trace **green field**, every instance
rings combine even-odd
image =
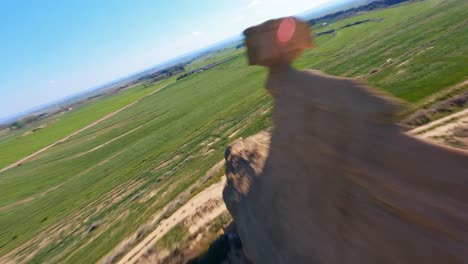
[[[48,145],[53,143],[62,138],[102,117],[127,105],[161,87],[167,84],[169,80],[150,87],[140,85],[132,89],[127,90],[113,96],[108,97],[90,105],[84,105],[57,117],[52,117],[58,121],[52,121],[50,125],[36,132],[27,134],[26,133],[36,127],[26,128],[6,137],[0,138],[0,169]]]
[[[241,48],[237,49],[236,47],[228,47],[223,49],[212,52],[211,52],[196,59],[191,62],[187,65],[186,64],[185,69],[188,71],[192,71],[208,65],[214,63],[227,59],[244,52],[245,48]]]
[[[20,166],[0,173],[0,262],[7,259],[35,263],[90,263],[98,261],[124,239],[135,232],[157,212],[190,186],[200,181],[208,169],[222,159],[227,144],[239,136],[248,136],[271,126],[271,99],[263,87],[266,79],[266,69],[247,66],[245,55],[241,54],[234,59],[203,72],[194,74],[169,85],[125,110],[49,149]],[[420,102],[435,92],[466,80],[468,73],[468,29],[467,25],[468,3],[462,0],[427,0],[364,14],[315,29],[316,33],[334,29],[336,33],[319,36],[316,40],[318,47],[305,53],[296,63],[297,68],[313,68],[337,75],[359,77],[411,104]],[[0,168],[42,148],[169,83],[165,81],[149,87],[139,86],[100,101],[66,113],[56,122],[37,132],[20,138],[17,133],[0,140]],[[368,22],[350,27],[338,29],[345,25],[367,19],[374,19]],[[217,55],[213,61],[235,55],[229,52]]]
[[[468,2],[460,0],[445,1],[433,0],[426,0],[411,4],[368,13],[331,24],[318,30],[320,32],[339,28],[347,24],[368,19],[374,20],[369,22],[339,30],[334,34],[320,36],[317,40],[319,47],[305,53],[296,65],[301,68],[317,68],[334,75],[364,78],[373,85],[380,88],[401,99],[413,103],[423,99],[433,93],[463,81],[468,77],[468,20]]]
[[[214,163],[222,159],[229,135],[238,129],[247,128],[247,121],[264,112],[271,103],[262,85],[266,71],[256,67],[246,67],[246,60],[242,56],[223,65],[223,69],[216,69],[192,76],[171,85],[126,110],[75,136],[19,167],[6,171],[0,175],[0,212],[0,224],[2,231],[0,238],[0,253],[4,254],[27,242],[27,247],[20,250],[19,254],[33,251],[39,247],[41,238],[48,237],[51,243],[37,252],[32,261],[83,261],[87,263],[96,261],[115,246],[118,242],[148,220],[150,216],[203,176]],[[99,228],[88,236],[83,235],[94,222],[101,222]],[[67,231],[52,237],[51,230],[65,226]],[[94,148],[116,138],[118,139],[94,150]],[[152,197],[147,196],[152,190],[157,194]],[[160,166],[166,160],[171,160],[170,164]],[[137,194],[141,197],[132,201]],[[38,241],[30,240],[37,237]]]

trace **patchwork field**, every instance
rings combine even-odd
[[[147,87],[142,85],[60,115],[44,128],[33,133],[27,133],[31,127],[0,138],[0,169],[66,137],[84,127],[130,104],[127,108],[64,140],[17,166],[0,173],[0,262],[61,263],[91,263],[102,260],[124,240],[130,238],[138,242],[155,229],[158,223],[202,190],[223,176],[222,166],[210,171],[222,158],[227,144],[238,137],[244,137],[271,127],[271,99],[263,87],[267,71],[259,67],[248,67],[243,50],[229,50],[192,63],[194,68],[234,56],[235,58],[205,71],[193,74],[176,82],[172,78]],[[305,53],[296,63],[296,67],[319,69],[331,74],[360,78],[399,98],[409,107],[424,104],[432,94],[443,92],[452,86],[466,81],[468,73],[468,2],[461,0],[424,0],[378,11],[366,13],[347,19],[313,27],[315,34],[335,30],[316,38],[318,47]],[[115,262],[126,253],[114,257]]]

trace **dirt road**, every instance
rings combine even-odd
[[[157,240],[164,236],[169,230],[185,219],[196,214],[198,208],[200,208],[211,200],[222,199],[222,192],[224,188],[226,180],[225,175],[221,181],[209,187],[195,196],[170,216],[159,223],[156,229],[152,232],[143,240],[134,247],[118,262],[119,264],[130,263],[136,263],[140,257],[152,247],[153,247]],[[210,212],[197,219],[196,223],[192,223],[190,229],[190,233],[194,233],[205,224],[211,221],[227,210],[224,203],[222,201],[219,206],[215,208]]]
[[[407,133],[421,139],[440,144],[453,147],[464,150],[468,150],[468,109],[466,109],[461,111],[430,123],[426,125],[416,128]]]

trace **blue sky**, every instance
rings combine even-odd
[[[161,62],[238,34],[247,27],[271,18],[301,13],[305,11],[336,0],[144,0],[114,0],[110,1],[82,0],[53,0],[29,1],[0,0],[0,103],[0,119],[37,106],[113,80],[155,65]]]

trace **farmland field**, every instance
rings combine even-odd
[[[468,46],[468,29],[467,25],[468,1],[449,1],[427,0],[403,6],[372,12],[334,23],[316,30],[321,32],[333,29],[337,30],[335,34],[322,35],[317,40],[321,47],[308,51],[296,65],[301,68],[312,68],[321,69],[329,74],[364,78],[370,83],[408,102],[414,103],[435,92],[464,81],[468,76]],[[338,29],[353,22],[369,20],[369,22],[341,29]]]
[[[206,60],[193,62],[192,68],[236,55],[234,59],[175,82],[167,80],[149,87],[139,86],[64,114],[55,122],[43,129],[23,137],[16,133],[0,139],[0,169],[141,98],[135,104],[41,153],[21,165],[0,173],[0,263],[10,260],[17,262],[46,263],[91,263],[101,260],[124,239],[134,233],[193,184],[200,182],[211,167],[222,159],[227,144],[239,136],[247,136],[270,127],[271,99],[263,87],[267,71],[259,67],[249,67],[243,52],[229,50]],[[296,63],[296,67],[319,69],[331,74],[361,78],[397,97],[409,105],[419,103],[434,93],[466,80],[468,73],[468,21],[468,2],[461,0],[425,0],[363,14],[312,29],[317,33],[335,29],[334,33],[320,35],[316,40],[318,47],[305,53]],[[345,27],[356,22],[365,20],[369,22]]]
[[[210,64],[225,60],[226,59],[230,58],[243,52],[244,49],[233,47],[228,47],[223,49],[212,52],[209,53],[196,59],[187,65],[186,68],[188,71],[192,71]]]
[[[215,69],[189,77],[165,88],[128,109],[75,136],[38,156],[34,160],[0,174],[1,197],[0,202],[1,249],[2,254],[17,248],[18,258],[38,250],[31,261],[38,262],[55,260],[59,262],[83,260],[88,263],[98,260],[117,243],[180,193],[199,179],[215,163],[222,159],[222,154],[231,134],[247,125],[247,121],[257,116],[268,114],[269,99],[261,84],[264,78],[263,69],[246,67],[245,58],[241,56]],[[86,236],[86,230],[99,221],[99,228]],[[67,233],[60,233],[59,229],[66,229]],[[43,240],[47,237],[48,242],[45,247]],[[217,77],[223,75],[222,81]]]
[[[64,114],[58,118],[58,121],[53,122],[45,128],[33,133],[26,133],[33,128],[26,128],[6,137],[0,138],[0,168],[1,168],[50,144],[62,138],[80,128],[118,109],[127,105],[161,87],[169,81],[165,81],[151,87],[147,87],[143,85],[134,88],[120,93],[116,95],[105,98],[91,105],[85,105]]]

